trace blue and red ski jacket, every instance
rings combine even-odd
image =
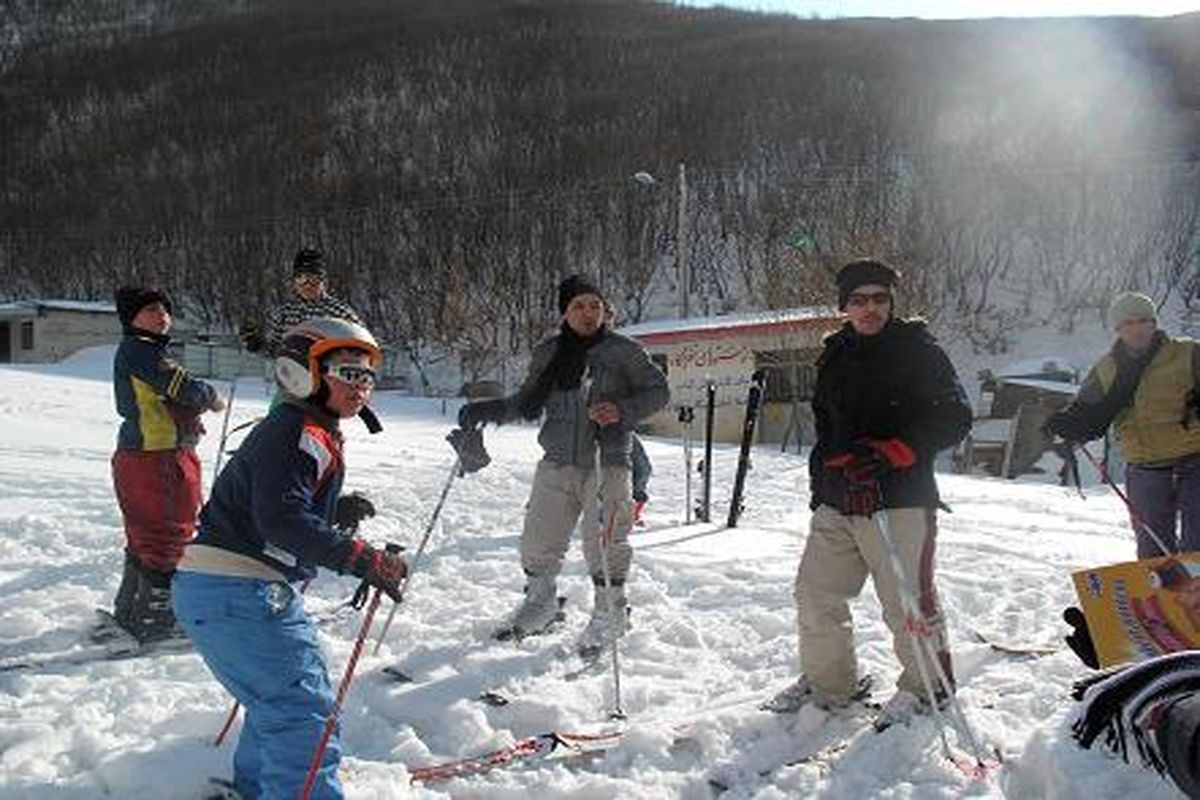
[[[344,475],[342,440],[337,420],[297,401],[288,400],[275,407],[246,437],[214,482],[210,498],[202,510],[195,544],[215,546],[251,557],[282,573],[289,582],[314,577],[317,565],[341,572],[351,549],[352,538],[337,529],[333,522]]]
[[[113,364],[113,381],[116,410],[123,420],[119,429],[117,447],[122,450],[163,451],[194,446],[203,432],[198,418],[212,403],[216,396],[216,390],[208,384],[195,378],[165,354],[170,337],[134,329],[127,329],[118,347]]]

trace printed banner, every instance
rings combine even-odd
[[[1142,660],[1180,650],[1200,648],[1200,553],[1180,553],[1073,572],[1073,581],[1102,667]]]

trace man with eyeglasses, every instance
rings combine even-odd
[[[265,355],[272,357],[277,356],[284,333],[295,325],[313,318],[335,318],[362,325],[363,321],[349,304],[328,292],[324,255],[321,250],[306,248],[298,251],[293,261],[291,285],[293,298],[273,310],[269,316],[265,342],[258,326],[253,324],[243,326],[241,334],[245,348],[252,353],[265,349]]]
[[[1139,559],[1165,554],[1155,539],[1176,552],[1200,551],[1200,348],[1194,340],[1172,338],[1157,327],[1156,307],[1147,295],[1129,292],[1113,298],[1106,319],[1118,336],[1109,352],[1092,367],[1071,404],[1048,418],[1044,431],[1075,445],[1101,437],[1112,423],[1126,463],[1126,483]]]
[[[793,713],[810,702],[827,709],[841,707],[864,693],[856,659],[849,601],[859,594],[867,576],[871,577],[902,668],[895,693],[875,719],[878,730],[932,709],[920,673],[934,674],[934,664],[917,662],[918,652],[907,629],[899,585],[877,517],[883,511],[909,588],[919,607],[921,636],[928,639],[953,689],[953,674],[942,614],[934,585],[936,514],[940,502],[933,470],[936,453],[959,442],[968,432],[973,414],[951,363],[921,320],[896,317],[894,291],[900,273],[880,261],[859,259],[844,266],[836,276],[839,307],[847,319],[841,329],[827,337],[819,362],[813,405],[817,438],[809,459],[812,516],[810,530],[793,589],[797,604],[801,677],[765,704],[765,710]]]

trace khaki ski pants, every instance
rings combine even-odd
[[[602,469],[602,486],[599,494],[593,469],[559,464],[543,459],[537,465],[520,542],[521,564],[527,574],[558,574],[568,549],[572,533],[582,514],[581,531],[585,558],[590,575],[598,585],[604,583],[599,538],[602,526],[606,527],[612,519],[611,541],[608,547],[608,564],[613,584],[624,583],[633,555],[627,536],[633,521],[630,476],[628,467],[607,466]],[[604,500],[602,509],[597,506],[601,494]]]
[[[812,515],[810,532],[795,580],[794,593],[798,612],[799,650],[801,670],[816,688],[833,697],[846,697],[854,692],[858,675],[850,601],[860,593],[867,576],[871,576],[902,670],[896,687],[925,698],[912,638],[905,626],[905,619],[894,571],[875,517],[847,516],[827,505],[820,505]],[[887,509],[891,537],[934,650],[953,685],[954,681],[943,618],[934,585],[936,526],[936,510],[921,508]],[[938,686],[934,667],[926,662],[935,690]]]

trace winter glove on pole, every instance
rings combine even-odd
[[[849,484],[863,484],[875,482],[890,472],[911,467],[916,461],[916,454],[906,442],[897,438],[876,440],[860,440],[855,442],[845,451],[826,460],[826,466],[841,470]]]
[[[468,430],[490,422],[500,424],[505,417],[507,406],[505,400],[497,398],[464,404],[459,410],[458,421],[460,428]]]
[[[458,455],[459,477],[479,471],[488,465],[491,459],[484,446],[482,428],[478,427],[455,428],[446,438]]]
[[[897,438],[876,440],[861,440],[854,443],[845,451],[825,460],[825,466],[842,472],[847,487],[842,507],[843,514],[869,516],[881,506],[880,487],[879,482],[881,478],[894,471],[911,467],[916,461],[916,454],[908,444]]]
[[[399,602],[402,598],[400,582],[407,574],[407,566],[400,554],[402,548],[398,545],[389,544],[385,551],[377,549],[361,539],[357,538],[351,542],[351,552],[345,563],[344,571],[363,579],[364,585],[378,588],[394,601]]]
[[[375,516],[376,512],[374,505],[370,500],[358,492],[355,492],[338,497],[335,514],[336,525],[342,532],[350,534],[356,532],[362,520]]]

